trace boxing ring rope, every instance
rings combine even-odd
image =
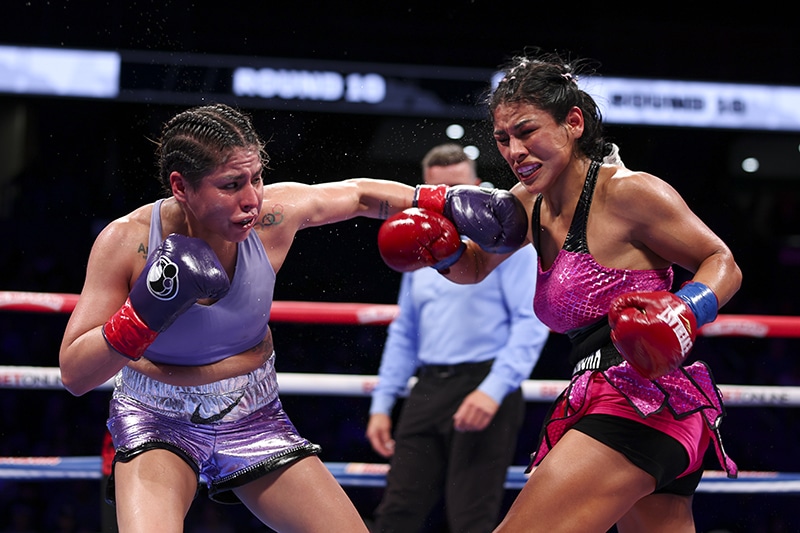
[[[274,322],[287,322],[346,325],[388,325],[397,314],[397,305],[387,304],[275,301],[269,318]],[[0,479],[33,480],[78,479],[101,479],[101,460],[99,456],[81,457],[0,457]],[[369,396],[377,381],[377,375],[343,375],[278,372],[278,381],[281,394],[344,396]],[[741,471],[737,479],[728,479],[722,471],[705,471],[697,492],[724,493],[749,493],[772,492],[788,494],[800,493],[800,473]],[[698,334],[704,336],[771,337],[800,338],[800,317],[752,315],[719,315],[716,321],[701,328]],[[727,406],[741,406],[800,407],[800,387],[727,385],[719,384]],[[0,291],[0,311],[44,313],[71,313],[79,299],[77,294]],[[22,366],[0,366],[0,388],[52,390],[63,389],[58,368]],[[388,464],[325,462],[342,486],[379,487],[384,485]],[[567,384],[567,380],[526,380],[522,385],[523,396],[528,401],[552,401]],[[521,466],[510,466],[505,485],[507,489],[521,489],[528,477]],[[96,390],[110,390],[114,386],[110,380]],[[410,378],[406,392],[415,384],[415,378]]]
[[[334,303],[286,301],[274,301],[269,319],[274,322],[286,322],[347,325],[386,325],[392,321],[397,313],[397,306],[392,304]],[[72,313],[80,295],[64,293],[48,293],[13,291],[0,291],[0,311],[9,311],[51,313]]]
[[[278,382],[281,394],[307,395],[346,396],[352,397],[369,396],[377,383],[377,376],[371,375],[344,374],[340,375],[326,374],[278,372]],[[800,387],[790,386],[753,386],[720,384],[719,387],[723,394],[726,406],[748,406],[795,407],[800,406]],[[58,367],[0,366],[0,388],[55,390],[63,389]],[[523,398],[527,401],[552,402],[569,382],[565,380],[527,380],[522,383]],[[112,379],[94,390],[113,390],[113,379]],[[416,378],[411,378],[407,384],[406,394],[416,382]]]

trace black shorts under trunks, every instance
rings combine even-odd
[[[585,434],[621,453],[635,465],[656,478],[656,488],[654,492],[689,496],[693,495],[701,479],[703,472],[703,467],[685,476],[677,478],[688,467],[689,461],[688,455],[682,445],[674,438],[650,427],[632,420],[604,414],[591,414],[581,418],[572,428]]]

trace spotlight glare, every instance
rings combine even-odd
[[[472,145],[467,145],[469,146],[464,147],[464,151],[467,156],[468,157],[472,160],[477,160],[480,154],[480,150],[476,146]]]
[[[446,135],[451,139],[456,140],[461,139],[464,135],[465,131],[463,127],[459,124],[450,124],[446,129]]]
[[[748,157],[743,160],[741,164],[743,170],[748,173],[754,173],[758,170],[760,165],[758,159],[754,157]]]

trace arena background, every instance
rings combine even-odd
[[[766,7],[735,13],[732,4],[704,12],[697,6],[658,4],[623,11],[608,4],[590,10],[575,3],[544,7],[535,2],[406,2],[356,7],[354,2],[321,6],[244,2],[70,2],[10,0],[0,7],[0,45],[199,54],[491,69],[525,46],[536,45],[598,60],[603,76],[789,85],[800,85],[798,32],[786,13]],[[152,144],[161,123],[187,103],[124,102],[1,94],[0,171],[1,290],[79,293],[91,242],[106,222],[158,196]],[[799,169],[796,149],[772,174],[746,178],[731,165],[742,145],[797,146],[800,133],[667,127],[611,125],[607,130],[629,167],[650,171],[673,184],[697,213],[730,244],[744,272],[744,287],[723,311],[729,314],[798,315],[800,258]],[[312,183],[369,175],[416,184],[422,153],[444,139],[442,117],[330,113],[310,110],[252,108],[251,112],[273,158],[268,181],[294,180]],[[381,262],[375,242],[378,223],[363,219],[301,232],[277,281],[276,300],[394,303],[400,277]],[[0,456],[98,455],[107,407],[108,393],[95,391],[77,399],[62,391],[0,390]],[[380,326],[274,325],[279,371],[376,374],[386,327]],[[16,531],[27,520],[31,531],[99,531],[100,525],[99,483],[91,481],[0,481],[0,531]],[[800,419],[790,408],[730,407],[722,428],[728,453],[746,470],[800,471],[796,438]],[[709,361],[720,384],[800,385],[800,356],[797,339],[700,338],[694,356]],[[283,396],[288,413],[304,435],[323,446],[323,461],[381,462],[364,438],[368,399]],[[730,495],[697,494],[695,505],[698,531],[775,532],[800,530],[795,495],[758,494]],[[66,315],[4,313],[0,315],[0,365],[55,366]],[[263,531],[242,507],[222,507],[199,497],[187,521],[187,531]],[[466,118],[467,139],[482,147],[481,177],[506,188],[512,178],[494,153],[486,122]],[[568,371],[563,360],[564,339],[552,335],[532,379],[563,379]],[[526,464],[547,405],[530,402],[526,427],[519,439],[516,464]],[[369,519],[381,489],[347,489],[364,516]],[[22,117],[22,129],[8,127],[8,117]],[[435,523],[430,532],[445,531]]]

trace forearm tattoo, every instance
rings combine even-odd
[[[389,215],[389,205],[390,205],[388,201],[379,201],[378,216],[379,219],[387,219]]]

